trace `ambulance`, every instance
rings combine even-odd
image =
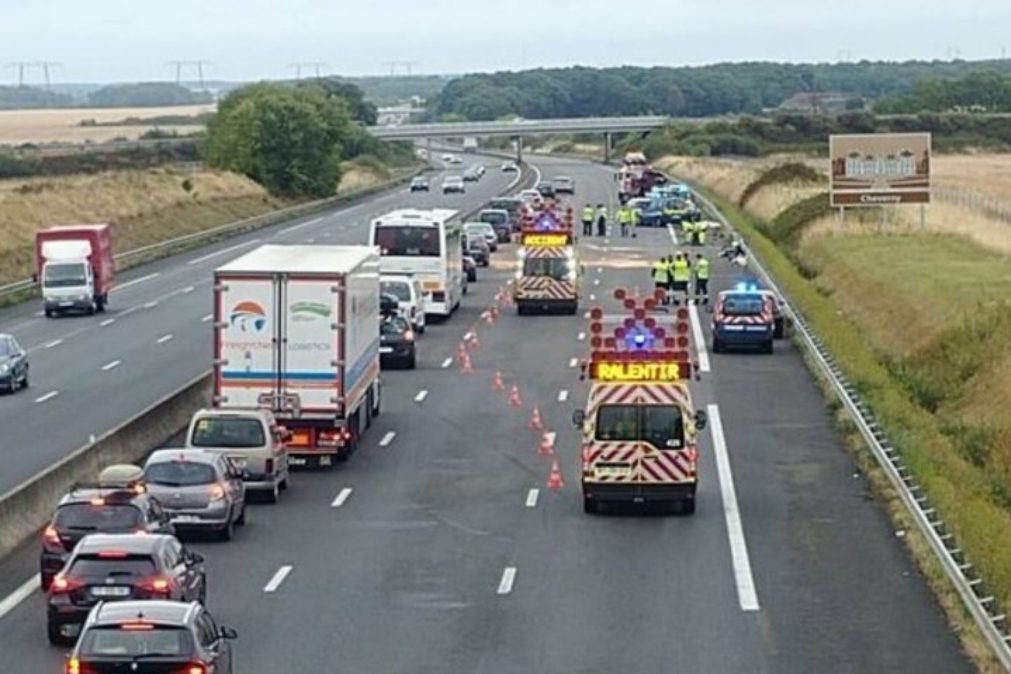
[[[682,514],[694,514],[698,481],[698,434],[707,424],[706,412],[694,408],[690,384],[692,376],[689,311],[680,307],[674,315],[654,313],[662,297],[633,298],[620,288],[614,294],[628,312],[608,317],[599,306],[591,310],[591,357],[582,363],[581,378],[591,380],[586,408],[574,411],[573,422],[581,432],[581,481],[585,513],[597,513],[605,503],[663,504]]]
[[[524,220],[520,233],[517,268],[513,286],[513,298],[519,315],[527,314],[536,309],[545,310],[559,309],[574,315],[578,309],[581,286],[582,269],[578,258],[571,221],[571,212],[561,218],[552,211],[544,211]]]

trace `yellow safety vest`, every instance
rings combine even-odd
[[[700,280],[708,280],[710,276],[710,264],[707,258],[699,258],[696,263],[696,278]]]
[[[652,277],[654,282],[666,284],[668,277],[668,272],[667,263],[660,261],[652,263]]]
[[[592,222],[594,219],[595,211],[592,206],[588,206],[584,208],[582,216],[583,221],[588,222]]]
[[[680,259],[675,259],[673,263],[673,278],[675,282],[686,282],[690,280],[690,268],[688,262],[682,258]]]

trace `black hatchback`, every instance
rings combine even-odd
[[[78,640],[66,663],[65,674],[177,674],[233,674],[232,640],[238,637],[234,629],[218,625],[209,612],[198,602],[185,603],[170,601],[125,601],[99,604],[89,614]]]
[[[416,355],[415,334],[408,319],[401,314],[395,296],[384,294],[381,298],[380,306],[381,310],[380,327],[380,367],[399,366],[408,369],[414,369],[416,365]]]

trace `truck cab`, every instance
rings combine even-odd
[[[40,286],[46,316],[50,317],[66,312],[84,312],[90,314],[105,311],[114,279],[114,266],[110,229],[108,225],[54,227],[36,232],[36,278]]]

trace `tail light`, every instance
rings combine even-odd
[[[183,669],[179,671],[179,674],[208,674],[209,670],[205,664],[201,662],[190,662]]]
[[[404,336],[405,340],[409,342],[413,342],[415,338],[415,334],[413,330],[409,330],[405,331]]]
[[[54,526],[51,525],[46,527],[43,533],[43,541],[46,545],[63,549],[63,543],[58,532]]]
[[[50,591],[54,594],[59,594],[68,593],[80,588],[85,584],[81,581],[73,578],[58,574],[53,580],[50,586]]]
[[[161,576],[157,576],[139,582],[137,587],[152,594],[166,596],[170,595],[174,587],[174,581],[170,578]]]
[[[224,499],[226,494],[225,488],[220,484],[211,484],[210,491],[210,502],[219,501]]]
[[[70,657],[66,662],[64,670],[65,674],[91,674],[95,671],[87,665],[81,663],[79,659],[75,657]]]
[[[274,473],[274,458],[267,458],[264,463],[264,470],[266,474],[270,475]]]

